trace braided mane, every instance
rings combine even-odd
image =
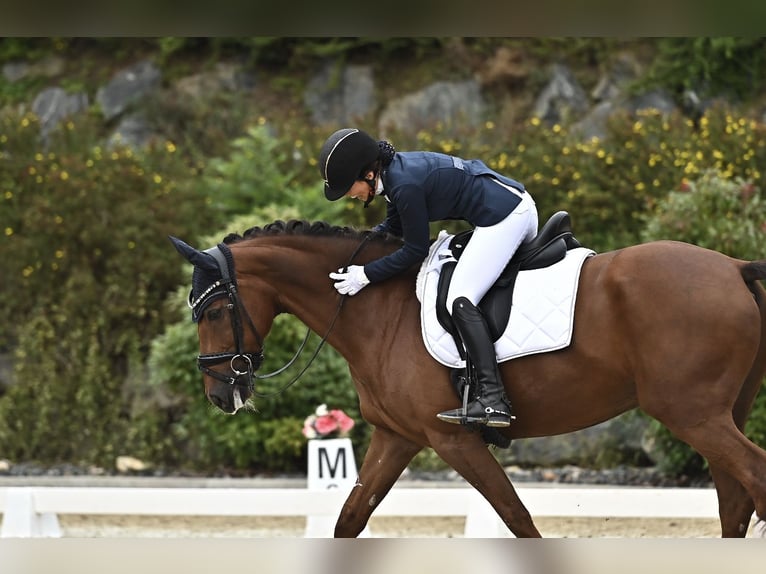
[[[399,239],[386,233],[373,231],[368,229],[360,230],[346,226],[333,225],[323,221],[310,222],[305,220],[290,220],[286,222],[281,220],[277,220],[262,227],[256,226],[246,230],[242,235],[234,233],[227,235],[223,240],[224,244],[229,244],[257,237],[284,235],[300,235],[318,237],[342,237],[352,239],[362,239],[368,236],[372,239],[377,239],[391,241],[399,241]]]

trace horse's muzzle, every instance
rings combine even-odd
[[[245,392],[243,387],[225,385],[218,383],[213,386],[207,393],[207,398],[213,405],[226,414],[234,414],[243,406],[250,395]]]
[[[199,370],[217,382],[212,385],[206,385],[206,394],[211,403],[226,413],[235,413],[254,392],[254,373],[260,366],[263,360],[263,353],[223,353],[217,354],[199,355],[197,361]],[[211,368],[228,361],[228,368],[221,371]]]

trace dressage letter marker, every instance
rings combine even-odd
[[[345,492],[350,492],[356,482],[357,476],[357,469],[351,440],[347,438],[335,439],[313,439],[308,441],[308,459],[307,488],[312,491],[317,491],[317,496],[321,496],[323,492],[340,489]],[[340,507],[337,514],[330,516],[307,516],[305,537],[333,537],[334,527]]]
[[[347,465],[346,456],[347,449],[341,448],[335,450],[333,459],[327,447],[319,446],[318,451],[318,480],[322,483],[327,482],[327,489],[339,487],[336,481],[345,482],[349,476]]]

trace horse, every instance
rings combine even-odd
[[[637,407],[656,419],[707,460],[718,498],[722,537],[745,537],[754,511],[759,520],[766,517],[766,452],[743,435],[744,426],[766,371],[766,293],[759,281],[766,278],[766,259],[749,262],[686,243],[665,240],[640,244],[593,255],[582,264],[571,343],[563,349],[519,357],[500,364],[502,379],[516,415],[510,427],[497,430],[510,440],[555,435],[590,427]],[[448,369],[429,356],[420,331],[420,304],[415,294],[417,267],[385,281],[370,285],[353,297],[338,295],[327,273],[352,263],[361,265],[399,249],[402,240],[380,233],[313,221],[278,221],[225,237],[220,245],[202,252],[171,236],[176,249],[195,267],[190,302],[198,329],[200,353],[198,359],[208,400],[225,413],[235,413],[254,394],[253,376],[262,362],[264,342],[278,313],[292,313],[346,359],[359,400],[361,415],[373,430],[355,485],[339,513],[333,534],[337,537],[358,537],[377,507],[416,454],[427,446],[483,495],[515,537],[540,537],[540,532],[501,465],[476,428],[439,421],[435,414],[461,406]]]

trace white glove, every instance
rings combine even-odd
[[[335,289],[341,294],[355,295],[363,288],[371,282],[364,272],[364,266],[353,265],[348,267],[348,272],[343,272],[342,268],[337,271],[329,274],[330,278],[339,281],[334,284]]]

